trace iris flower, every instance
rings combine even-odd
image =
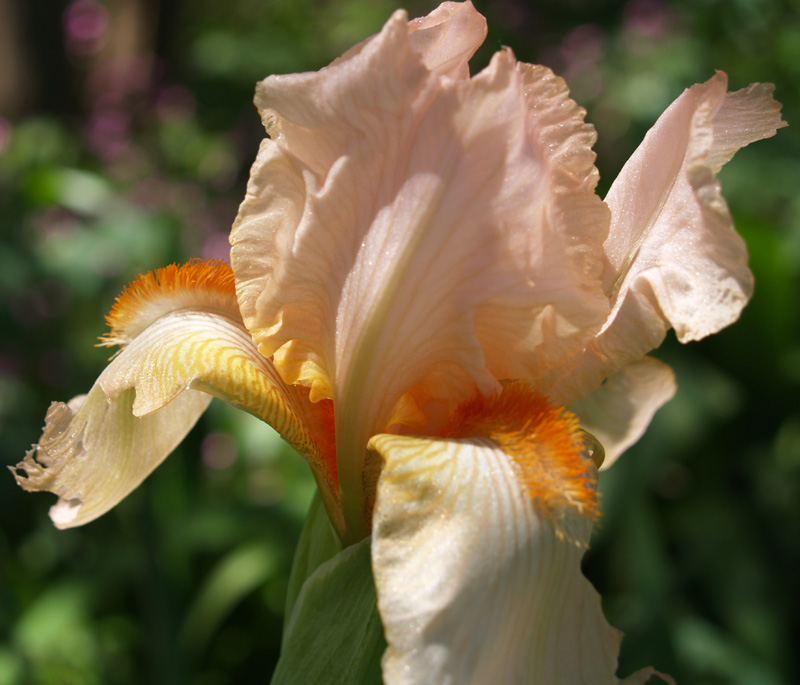
[[[271,424],[309,462],[331,524],[344,548],[369,538],[378,609],[387,644],[381,666],[385,683],[614,683],[620,634],[604,620],[598,594],[581,573],[580,563],[599,512],[596,475],[641,435],[656,410],[675,393],[673,374],[665,364],[647,356],[673,327],[680,342],[700,339],[735,321],[753,290],[745,246],[733,227],[715,175],[741,146],[772,135],[782,123],[768,84],[729,93],[723,72],[687,90],[666,110],[620,173],[604,201],[595,194],[594,132],[562,80],[545,67],[519,63],[508,48],[495,53],[488,67],[470,78],[468,61],[486,36],[486,23],[470,3],[446,2],[426,17],[410,21],[398,10],[380,31],[319,72],[268,77],[257,86],[256,100],[266,131],[231,236],[230,263],[194,261],[141,276],[117,298],[102,344],[121,348],[87,395],[50,406],[43,435],[15,472],[20,486],[59,495],[50,515],[58,528],[82,525],[105,513],[135,488],[180,442],[215,395]],[[654,671],[647,667],[624,682],[645,682]]]

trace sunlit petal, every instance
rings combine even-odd
[[[740,147],[773,135],[781,124],[780,105],[771,98],[772,87],[757,83],[741,91],[727,93],[727,77],[720,71],[709,81],[690,88],[666,110],[621,172],[605,199],[612,210],[612,227],[605,245],[610,264],[605,281],[616,293],[616,315],[622,319],[629,313],[621,311],[627,299],[640,301],[635,316],[661,316],[665,328],[671,324],[681,342],[696,340],[715,332],[736,320],[752,292],[752,276],[747,267],[746,246],[735,232],[715,175]],[[659,340],[646,342],[651,350]]]
[[[427,438],[378,435],[369,444],[384,459],[374,520],[373,561],[379,608],[389,646],[383,661],[384,681],[389,685],[404,683],[470,684],[496,683],[579,684],[614,683],[621,634],[606,623],[597,593],[581,573],[580,564],[594,519],[593,464],[581,451],[570,420],[534,397],[516,394],[503,406],[487,406],[484,435],[471,438]],[[523,412],[534,417],[524,431],[515,431]],[[467,411],[458,421],[479,425],[481,417]],[[525,471],[536,472],[536,477],[526,482]]]
[[[48,410],[44,432],[39,442],[16,467],[15,475],[19,484],[27,490],[52,492],[59,496],[59,502],[51,508],[50,515],[57,528],[66,528],[83,525],[107,512],[141,483],[183,439],[210,402],[210,395],[193,391],[186,392],[162,410],[146,417],[136,419],[132,412],[134,393],[133,389],[122,392],[114,402],[109,402],[102,388],[96,384],[88,395],[76,398],[68,404],[54,402]]]
[[[136,398],[132,407],[134,416],[145,416],[162,408],[188,388],[203,390],[255,415],[271,425],[297,450],[322,467],[323,453],[321,445],[332,451],[330,417],[327,405],[313,405],[307,401],[307,389],[287,386],[270,361],[261,356],[235,311],[224,313],[201,310],[182,309],[157,320],[127,346],[99,377],[98,382],[111,401],[128,388],[136,388]],[[331,458],[334,476],[335,463]]]
[[[559,401],[570,403],[594,390],[606,377],[659,346],[671,326],[681,342],[700,339],[734,322],[751,295],[753,279],[747,265],[747,248],[735,230],[715,175],[740,147],[773,135],[782,124],[779,104],[771,98],[772,85],[754,84],[742,90],[727,94],[727,77],[720,71],[710,81],[689,88],[665,111],[620,173],[606,199],[612,213],[611,229],[604,246],[608,261],[604,274],[604,287],[611,297],[612,311],[602,331],[586,350],[551,377],[548,390]]]
[[[446,64],[445,42],[417,55],[404,13],[395,13],[382,32],[351,55],[316,73],[268,78],[259,85],[256,99],[271,139],[264,142],[231,237],[233,266],[244,320],[265,355],[275,354],[275,365],[287,381],[311,385],[311,399],[332,398],[337,408],[336,431],[343,494],[361,512],[363,449],[370,435],[407,414],[392,412],[404,394],[415,387],[433,403],[466,399],[478,388],[487,394],[499,389],[498,378],[533,377],[578,351],[597,331],[608,314],[608,302],[600,286],[602,246],[609,216],[593,192],[597,178],[591,146],[595,132],[583,122],[583,112],[569,98],[565,84],[546,69],[517,64],[509,50],[496,54],[489,67],[471,80],[455,80],[426,68],[426,59]],[[452,59],[461,60],[465,46],[454,42]]]
[[[468,62],[485,38],[487,33],[486,19],[476,11],[470,2],[444,2],[427,16],[414,19],[408,22],[409,39],[412,50],[420,56],[426,68],[431,71],[456,79],[469,79],[469,69]]]
[[[307,389],[287,387],[270,362],[260,355],[238,316],[228,266],[215,264],[217,297],[210,306],[208,294],[195,280],[196,296],[192,302],[191,288],[176,288],[176,283],[186,281],[194,270],[207,268],[205,264],[193,263],[175,270],[142,277],[124,292],[111,316],[112,335],[127,342],[121,351],[105,369],[82,406],[53,404],[42,440],[18,467],[18,480],[26,489],[50,490],[62,497],[53,514],[60,525],[80,525],[102,514],[133,490],[180,442],[215,395],[266,420],[307,458],[330,505],[337,496],[330,407],[307,402]],[[179,293],[173,300],[174,311],[169,311],[169,293]],[[227,303],[224,298],[225,280],[230,284]],[[153,320],[142,329],[135,321]],[[148,316],[157,307],[158,317]],[[135,330],[134,338],[123,332]],[[333,517],[338,507],[330,506]]]

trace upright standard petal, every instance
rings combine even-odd
[[[404,13],[396,13],[381,33],[350,55],[317,73],[268,78],[259,85],[256,99],[271,139],[264,142],[231,237],[233,266],[243,318],[264,355],[272,355],[285,380],[311,385],[311,399],[333,398],[336,408],[336,436],[342,494],[363,517],[363,454],[369,436],[396,422],[418,431],[425,425],[425,403],[457,403],[471,396],[476,386],[487,395],[499,389],[498,378],[534,376],[578,351],[595,333],[607,316],[608,303],[600,287],[601,245],[606,236],[608,215],[593,191],[597,179],[591,148],[594,134],[562,82],[545,69],[518,65],[509,51],[497,53],[488,68],[470,80],[452,79],[437,68],[469,53],[462,42],[424,43],[422,55],[415,52],[415,25],[408,27]],[[436,30],[447,31],[452,17],[444,17]]]
[[[420,55],[425,66],[429,70],[454,79],[468,79],[470,74],[468,65],[469,61],[486,37],[487,27],[485,18],[476,12],[471,2],[444,2],[427,16],[414,19],[408,22],[409,39],[412,51]]]
[[[780,106],[772,97],[772,85],[758,84],[727,94],[727,77],[720,71],[710,80],[686,90],[662,115],[620,173],[605,199],[612,212],[611,229],[603,246],[608,260],[603,277],[604,287],[611,299],[612,311],[601,332],[585,351],[552,376],[548,389],[559,402],[570,403],[593,392],[605,378],[659,346],[671,326],[681,342],[696,340],[716,332],[736,320],[752,293],[753,279],[747,265],[746,245],[734,229],[716,174],[738,149],[750,143],[773,135],[781,125]]]
[[[180,442],[215,395],[268,421],[309,460],[327,498],[336,498],[336,474],[328,406],[313,406],[306,399],[307,390],[287,387],[270,363],[258,353],[238,314],[231,271],[225,264],[193,262],[181,267],[171,267],[141,277],[122,294],[109,317],[111,329],[103,344],[121,343],[125,346],[101,375],[85,400],[79,398],[66,405],[56,402],[48,413],[45,431],[39,443],[16,468],[17,481],[28,490],[51,490],[61,498],[50,514],[59,527],[79,526],[105,513],[141,483]],[[337,506],[331,506],[334,521]]]
[[[384,460],[374,518],[373,561],[379,608],[389,646],[382,662],[386,685],[426,683],[450,684],[529,683],[538,685],[614,683],[621,634],[608,625],[601,611],[600,597],[581,573],[580,565],[597,511],[595,467],[585,450],[575,418],[549,405],[543,398],[514,383],[493,401],[480,399],[460,409],[440,439],[379,434],[369,444]],[[638,674],[642,682],[650,670]]]
[[[611,231],[604,246],[610,263],[604,280],[615,296],[615,313],[622,320],[627,312],[620,312],[626,300],[637,301],[640,312],[651,312],[664,320],[664,331],[671,325],[682,342],[700,339],[736,321],[752,291],[752,276],[747,267],[746,246],[735,231],[715,175],[740,147],[775,134],[781,125],[780,105],[771,98],[772,86],[757,83],[741,91],[727,93],[727,77],[720,71],[711,80],[688,89],[665,112],[617,177],[606,199],[612,213]],[[624,320],[611,324],[623,328]]]

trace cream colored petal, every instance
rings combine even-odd
[[[653,358],[646,357],[640,361],[630,364],[611,376],[592,394],[570,405],[570,410],[580,417],[582,427],[598,439],[605,451],[604,469],[612,465],[620,455],[641,437],[658,409],[674,396],[676,389],[674,374],[669,366]]]
[[[335,520],[337,508],[335,478],[331,439],[325,435],[332,430],[330,418],[324,419],[324,407],[310,405],[303,389],[288,388],[269,361],[263,358],[235,313],[182,309],[158,318],[133,339],[102,373],[83,406],[76,410],[55,403],[48,414],[47,427],[38,445],[17,468],[28,475],[17,480],[25,489],[54,491],[61,498],[51,514],[60,527],[81,525],[103,514],[133,490],[180,442],[210,401],[210,395],[218,396],[270,423],[309,460]]]
[[[599,595],[581,573],[580,563],[591,532],[591,521],[573,511],[565,514],[573,541],[559,538],[556,525],[520,487],[512,461],[488,439],[437,440],[383,434],[372,438],[370,445],[384,460],[374,517],[373,562],[379,609],[389,646],[383,658],[384,682],[388,685],[435,683],[442,685],[509,683],[544,685],[618,683],[615,674],[621,635],[604,620]]]
[[[252,414],[269,424],[309,461],[315,471],[334,469],[328,477],[327,491],[335,490],[335,467],[332,438],[332,413],[328,405],[314,405],[308,401],[306,388],[287,386],[270,361],[262,356],[235,311],[226,313],[207,311],[181,310],[160,318],[128,345],[97,380],[111,400],[130,386],[137,391],[132,413],[137,416],[144,416],[160,409],[186,389],[202,390]]]
[[[720,71],[710,81],[689,88],[665,111],[620,173],[606,199],[612,213],[611,228],[604,247],[608,260],[603,282],[612,302],[612,311],[605,327],[582,356],[550,376],[548,390],[560,401],[571,402],[597,388],[604,378],[659,346],[671,326],[681,342],[700,339],[734,322],[752,294],[753,280],[747,265],[747,247],[734,229],[716,174],[741,146],[773,135],[781,125],[780,105],[771,98],[772,86],[758,83],[742,90],[727,94],[727,77]]]
[[[314,426],[316,414],[312,405],[305,400],[305,390],[287,386],[270,361],[259,354],[254,343],[235,313],[224,314],[220,312],[181,310],[162,317],[152,324],[117,356],[97,380],[111,401],[127,388],[136,388],[136,398],[132,408],[135,416],[145,416],[162,408],[187,388],[202,390],[255,415],[270,424],[302,453],[314,448],[306,424]]]
[[[410,43],[405,15],[396,13],[380,34],[347,58],[315,74],[271,77],[259,84],[256,99],[271,139],[263,144],[231,237],[233,266],[243,318],[265,356],[275,354],[276,366],[287,381],[311,384],[311,399],[332,398],[337,408],[337,439],[342,493],[360,513],[364,446],[370,435],[386,428],[397,402],[414,386],[434,402],[465,399],[478,387],[487,394],[498,388],[497,378],[532,376],[575,353],[593,336],[607,316],[608,304],[600,289],[601,245],[607,230],[607,211],[594,195],[593,130],[583,122],[583,112],[568,97],[566,86],[546,69],[517,64],[508,50],[496,55],[488,68],[470,80],[456,80],[428,70]],[[424,55],[444,63],[440,45]],[[456,40],[453,58],[464,53]]]
[[[60,499],[50,510],[50,515],[57,528],[67,528],[82,525],[104,514],[137,487],[183,439],[210,402],[210,396],[194,391],[184,393],[161,411],[143,418],[135,418],[132,412],[134,393],[132,389],[122,392],[114,402],[109,402],[100,386],[95,384],[89,394],[67,403],[53,403],[47,413],[45,430],[39,442],[16,467],[15,475],[19,484],[27,490],[54,492]]]

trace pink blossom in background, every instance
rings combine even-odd
[[[78,55],[90,55],[99,51],[103,46],[105,33],[108,27],[108,13],[104,6],[93,0],[78,0],[69,5],[66,9],[63,17],[65,40],[68,51]]]
[[[223,470],[228,468],[234,464],[238,456],[238,448],[235,440],[225,433],[219,432],[214,432],[205,437],[202,443],[201,448],[202,459],[205,465],[214,470]]]
[[[196,101],[193,95],[188,89],[183,86],[177,85],[170,85],[160,90],[156,97],[155,109],[159,117],[163,119],[180,118],[190,118],[195,114],[196,108]]]
[[[572,31],[567,35],[559,49],[559,53],[567,72],[577,72],[582,71],[595,64],[605,57],[607,38],[602,28],[594,24],[583,24]]]
[[[228,240],[228,232],[215,231],[210,233],[202,248],[202,258],[206,260],[214,260],[229,261],[230,247]]]
[[[129,113],[120,109],[98,109],[92,113],[87,126],[87,137],[90,148],[100,157],[106,160],[112,159],[118,156],[128,148],[130,141],[131,122]]]
[[[625,30],[652,38],[660,37],[670,28],[673,22],[673,12],[671,8],[659,0],[631,0],[623,11]]]

